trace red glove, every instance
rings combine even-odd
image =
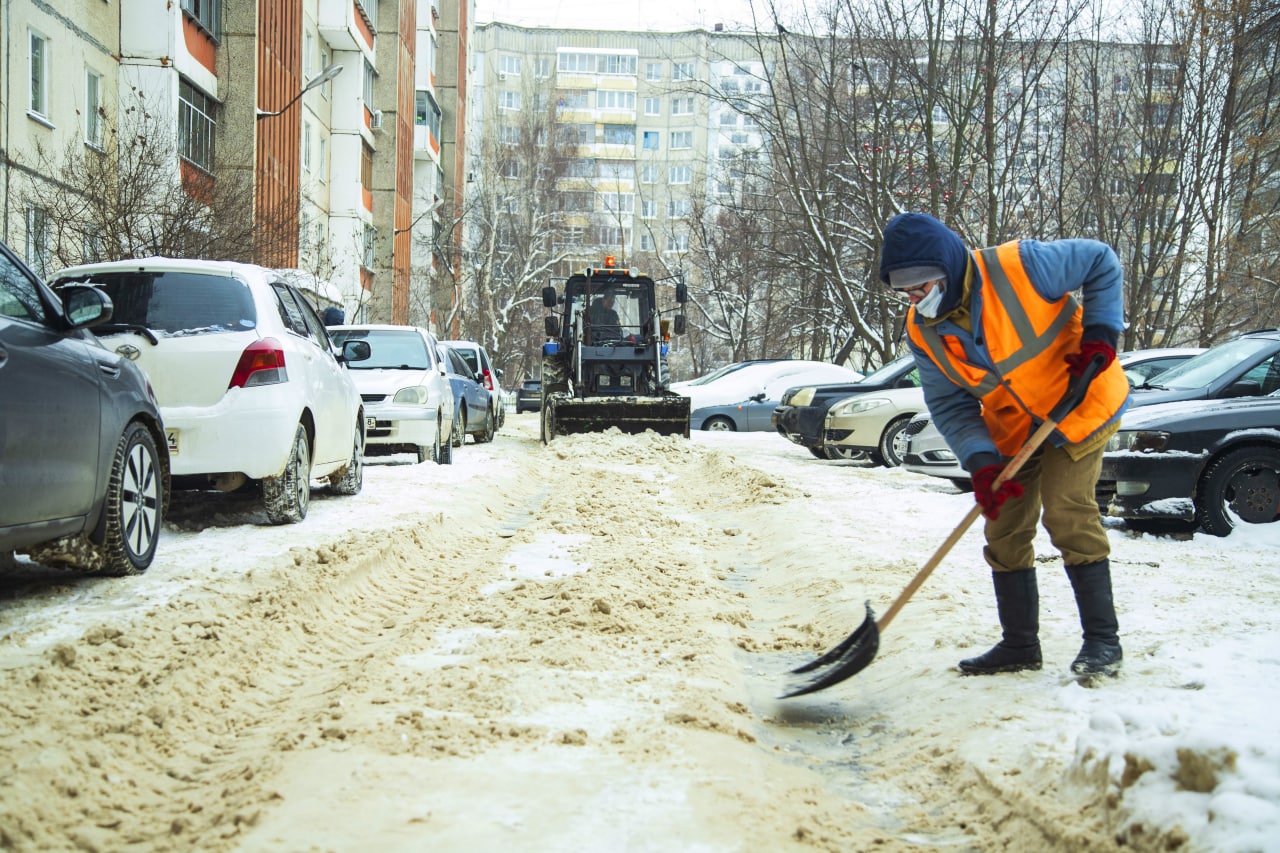
[[[1023,487],[1015,480],[1009,479],[993,491],[992,485],[1004,468],[1004,464],[990,464],[980,468],[972,474],[972,482],[976,501],[982,506],[984,516],[993,521],[998,518],[1000,508],[1008,499],[1021,497],[1024,493]]]
[[[1110,365],[1115,358],[1116,352],[1113,346],[1104,341],[1093,339],[1083,339],[1080,345],[1079,352],[1066,355],[1064,360],[1068,366],[1068,372],[1071,376],[1079,377],[1095,355],[1102,355],[1104,359],[1102,369]]]

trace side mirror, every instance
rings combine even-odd
[[[1223,398],[1231,398],[1261,396],[1263,392],[1261,383],[1253,380],[1239,380],[1228,387],[1223,394]]]
[[[544,319],[544,326],[545,336],[549,338],[555,338],[560,336],[560,328],[559,321],[554,316],[546,316]]]
[[[109,320],[113,313],[113,303],[106,293],[92,286],[79,284],[63,286],[59,291],[66,318],[73,328],[86,328]]]
[[[687,286],[683,280],[676,283],[676,302],[679,304],[684,304],[687,300]]]
[[[686,319],[684,314],[679,314],[674,318],[673,331],[675,335],[683,335],[686,330]]]
[[[542,289],[542,298],[544,307],[553,308],[557,305],[557,294],[555,288],[551,286],[547,286]]]
[[[764,401],[765,397],[765,393],[762,391],[750,397],[749,401],[760,402]]]
[[[371,355],[371,348],[369,344],[366,340],[348,340],[343,343],[341,354],[341,360],[345,362],[353,362],[367,360]]]

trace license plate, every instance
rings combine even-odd
[[[366,432],[377,429],[377,423],[376,418],[370,417],[366,417],[365,422],[365,426]]]
[[[179,431],[175,429],[168,429],[166,432],[166,439],[170,455],[176,455],[179,451]]]

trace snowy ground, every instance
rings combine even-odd
[[[1113,574],[1126,661],[1121,677],[1083,686],[1065,676],[1080,639],[1068,582],[1046,537],[1040,543],[1044,671],[987,678],[960,678],[953,664],[997,639],[994,605],[977,529],[970,531],[885,631],[875,662],[841,686],[780,701],[786,671],[838,641],[862,620],[864,600],[882,613],[972,505],[943,479],[817,460],[773,434],[696,434],[691,440],[606,434],[537,443],[535,415],[511,416],[493,444],[460,448],[451,467],[375,459],[359,497],[316,496],[304,524],[272,528],[245,498],[177,499],[155,565],[141,578],[89,579],[19,561],[0,568],[0,848],[20,849],[273,850],[915,850],[919,849],[1280,851],[1280,702],[1279,525],[1241,530],[1226,539],[1154,537],[1111,527]]]

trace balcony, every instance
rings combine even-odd
[[[317,16],[318,27],[322,37],[330,47],[336,50],[359,50],[372,60],[374,44],[374,29],[365,8],[371,4],[371,0],[319,0]]]

